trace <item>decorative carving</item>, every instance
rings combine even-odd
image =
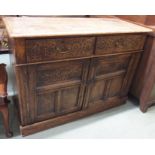
[[[68,63],[61,63],[61,66],[60,64],[59,62],[59,66],[54,65],[56,66],[51,65],[51,68],[47,70],[48,69],[37,71],[38,72],[37,75],[37,84],[38,86],[54,83],[61,81],[68,80],[72,80],[81,79],[82,73],[82,65],[81,63],[77,64],[71,64],[71,65],[70,67]]]
[[[97,76],[101,75],[115,72],[123,70],[126,70],[128,67],[129,62],[130,58],[131,57],[123,57],[125,58],[121,57],[120,58],[117,56],[116,55],[115,60],[111,60],[109,59],[110,60],[106,63],[105,64],[104,59],[102,60],[101,58],[100,63],[97,67],[96,74]],[[121,58],[123,59],[120,59]]]
[[[137,50],[143,49],[144,42],[145,40],[145,36],[141,35],[121,35],[117,36],[106,36],[98,37],[97,41],[96,52],[97,53],[108,53],[112,52],[111,53],[115,51],[116,52],[124,51]]]
[[[70,58],[75,57],[88,56],[92,54],[93,53],[94,41],[94,37],[82,37],[78,38],[65,38],[59,39],[61,38],[55,39],[42,39],[26,40],[26,44],[27,60],[29,62],[33,62],[45,60],[57,59]]]

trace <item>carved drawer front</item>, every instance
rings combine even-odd
[[[30,116],[32,122],[36,122],[48,119],[49,118],[56,117],[60,115],[66,114],[80,110],[82,106],[82,103],[85,86],[83,83],[86,81],[87,74],[88,72],[89,60],[75,60],[77,61],[60,62],[47,64],[37,65],[33,65],[28,67],[29,77],[29,88],[30,100],[29,104]]]
[[[140,34],[135,34],[131,35],[131,34],[129,35],[109,35],[105,36],[97,37],[96,50],[96,54],[113,54],[118,52],[129,51],[138,50],[142,50],[144,45],[145,37],[144,35]]]
[[[79,57],[83,57],[92,55],[95,39],[94,37],[76,37],[72,38],[66,38],[40,39],[32,39],[26,40],[26,48],[27,62],[31,62],[46,61],[60,59],[70,58]]]
[[[108,56],[110,57],[99,58],[93,59],[91,63],[91,69],[89,73],[89,77],[88,81],[90,81],[86,89],[85,99],[85,103],[84,107],[87,107],[92,106],[98,104],[104,105],[104,102],[109,99],[115,97],[120,97],[123,93],[127,89],[133,73],[134,68],[133,66],[133,70],[129,67],[133,65],[134,65],[135,58],[130,54],[126,54],[128,55]],[[126,94],[125,94],[123,95],[128,95]]]

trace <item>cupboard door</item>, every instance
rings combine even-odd
[[[115,97],[122,97],[127,95],[130,84],[135,70],[139,59],[139,54],[126,54],[128,55],[124,55],[110,56],[106,57],[96,58],[92,60],[90,70],[89,72],[88,85],[86,89],[85,99],[84,108],[99,104],[104,105],[104,102],[109,99]]]
[[[81,110],[84,91],[85,88],[84,81],[86,81],[86,78],[88,70],[89,60],[77,60],[75,61],[58,62],[54,63],[37,65],[33,65],[28,67],[29,82],[29,86],[30,102],[29,101],[30,118],[32,122],[35,122],[44,120],[61,115],[66,114],[80,110]]]

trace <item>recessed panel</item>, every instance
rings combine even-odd
[[[105,82],[107,81],[102,80],[100,81],[96,81],[93,85],[90,93],[90,97],[89,102],[92,102],[104,99],[105,93],[104,95],[105,91],[104,93],[105,87]]]
[[[109,91],[108,96],[111,97],[119,95],[122,87],[124,76],[125,75],[120,75],[122,76],[113,77],[115,78],[111,79],[110,87]]]
[[[49,93],[47,94],[41,94],[37,95],[37,114],[38,116],[43,115],[45,116],[49,114],[55,113],[55,103],[56,93]]]
[[[68,112],[73,110],[77,108],[77,109],[79,108],[78,105],[78,99],[80,90],[80,86],[76,86],[76,87],[67,88],[61,91],[61,99],[60,103],[61,101],[61,106],[60,111],[66,111]]]

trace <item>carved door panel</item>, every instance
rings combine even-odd
[[[84,103],[84,108],[85,108],[98,104],[104,104],[104,101],[114,97],[122,97],[127,95],[130,84],[131,81],[134,73],[134,71],[137,65],[139,57],[138,54],[128,54],[124,55],[112,56],[106,57],[96,58],[91,61],[91,65],[89,73],[88,85],[86,89],[85,99]]]
[[[30,91],[29,89],[30,98],[29,107],[30,105],[29,111],[30,109],[30,118],[32,122],[35,122],[58,116],[60,115],[69,113],[81,110],[84,91],[85,88],[84,81],[86,81],[88,70],[89,60],[78,60],[74,61],[58,62],[54,63],[37,65],[33,65],[28,67],[29,77],[29,85]]]

